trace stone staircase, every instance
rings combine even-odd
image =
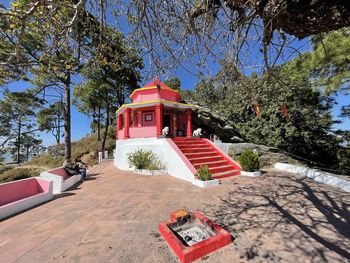
[[[202,166],[208,166],[213,178],[218,179],[238,175],[240,175],[240,167],[231,160],[224,155],[213,145],[206,139],[202,138],[193,138],[177,137],[172,140],[197,170]]]

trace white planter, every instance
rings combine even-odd
[[[246,176],[256,177],[257,176],[261,176],[261,171],[248,172],[246,171],[241,171],[241,175]]]
[[[195,178],[192,182],[192,184],[203,188],[210,186],[220,185],[219,184],[219,180],[217,179],[215,179],[204,181],[196,179]]]
[[[167,170],[153,170],[139,169],[135,169],[134,173],[135,172],[137,174],[150,176],[161,175],[167,174]]]

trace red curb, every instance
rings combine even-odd
[[[183,244],[179,238],[175,235],[168,225],[172,223],[176,222],[176,220],[164,221],[158,225],[158,229],[161,235],[164,237],[168,244],[173,250],[180,260],[184,263],[189,263],[204,256],[217,250],[231,243],[232,239],[230,233],[203,215],[199,212],[197,212],[192,215],[192,218],[196,218],[203,222],[206,225],[213,229],[216,234],[212,236],[206,240],[199,242],[191,246],[187,246]]]

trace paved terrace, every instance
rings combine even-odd
[[[274,170],[268,170],[261,178],[252,178],[239,176],[224,180],[220,186],[203,190],[192,185],[169,176],[148,177],[120,171],[110,162],[106,162],[93,169],[90,179],[73,189],[59,196],[52,201],[6,220],[0,223],[0,262],[154,262],[177,262],[177,258],[157,232],[157,224],[168,217],[170,212],[180,208],[186,208],[192,211],[199,210],[231,232],[236,238],[235,243],[199,260],[206,262],[350,262],[350,198],[349,194],[328,186],[317,183],[310,180]]]

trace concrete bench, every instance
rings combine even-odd
[[[2,219],[25,210],[32,207],[44,202],[51,200],[53,197],[53,186],[52,182],[42,179],[38,177],[33,177],[1,184],[0,185],[0,219]]]
[[[66,170],[62,167],[61,167],[50,170],[46,171],[45,171],[40,174],[40,177],[48,180],[53,182],[53,193],[55,194],[63,192],[77,183],[83,178],[80,174],[76,175],[69,175]]]

